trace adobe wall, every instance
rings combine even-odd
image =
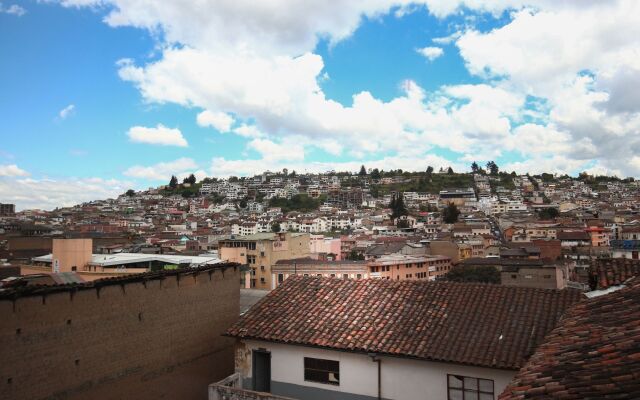
[[[231,266],[225,269],[193,270],[176,274],[154,275],[146,280],[130,278],[94,283],[76,290],[68,288],[58,292],[45,291],[26,294],[14,299],[0,297],[0,399],[93,399],[207,399],[207,386],[234,372],[233,339],[220,336],[239,316],[239,269]]]

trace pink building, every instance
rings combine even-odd
[[[335,255],[333,260],[341,260],[341,240],[337,238],[324,237],[323,235],[310,235],[309,245],[310,247],[310,253],[315,254],[323,254],[327,255],[331,254]]]

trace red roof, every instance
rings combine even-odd
[[[519,369],[554,326],[566,308],[580,299],[582,294],[571,289],[561,291],[482,284],[414,281],[362,280],[292,276],[248,311],[226,334],[236,337],[367,353],[371,352],[429,360],[459,363],[506,369]]]
[[[636,260],[623,258],[613,258],[611,259],[598,259],[593,262],[590,267],[590,284],[592,290],[601,289],[606,289],[611,286],[620,285],[629,279],[640,275],[640,260]]]
[[[612,293],[581,302],[570,309],[559,325],[548,337],[501,395],[499,400],[516,400],[533,398],[556,399],[640,399],[640,281],[636,278],[633,284],[628,287]]]

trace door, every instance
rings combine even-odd
[[[269,352],[262,350],[253,350],[253,362],[252,366],[253,380],[253,390],[261,392],[270,392],[271,373],[270,362],[271,356]]]

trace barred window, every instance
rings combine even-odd
[[[307,381],[316,382],[334,385],[339,385],[339,362],[337,361],[304,357],[304,380]]]

